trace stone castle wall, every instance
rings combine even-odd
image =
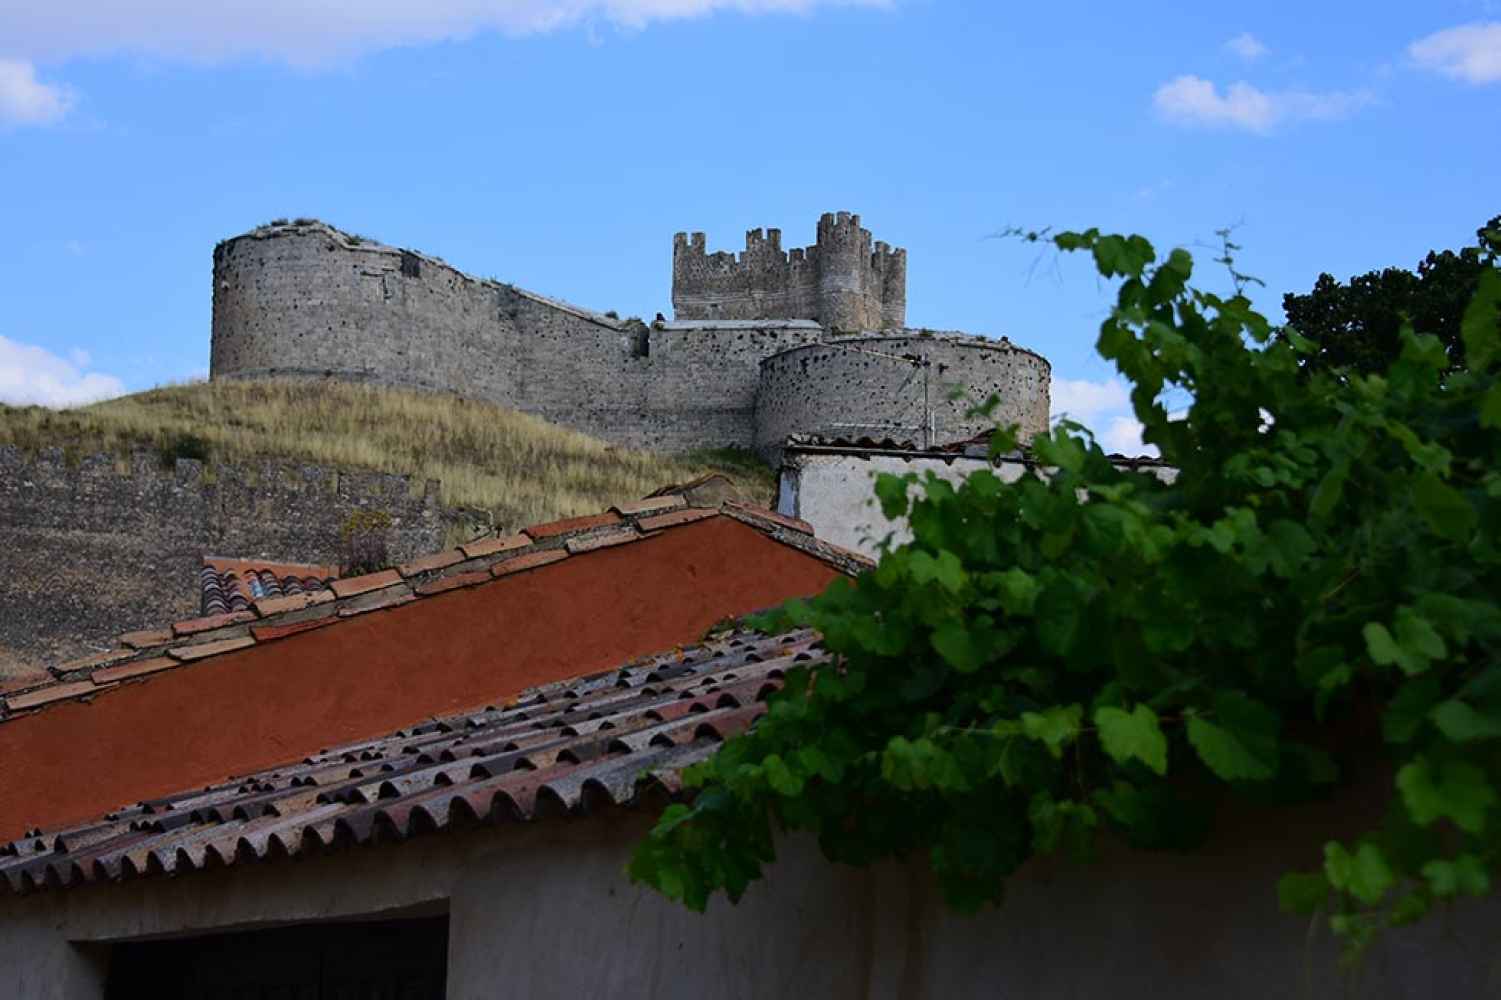
[[[0,551],[7,553],[0,586],[0,658],[24,665],[53,663],[108,647],[117,634],[197,615],[199,607],[199,571],[203,555],[339,564],[342,552],[341,532],[350,515],[357,510],[382,511],[392,519],[386,542],[393,562],[440,549],[454,536],[471,537],[486,529],[482,514],[443,507],[435,483],[368,471],[351,472],[281,461],[211,464],[182,458],[165,468],[157,453],[142,450],[125,457],[101,454],[74,458],[55,448],[30,456],[12,447],[0,446]]]
[[[860,225],[860,216],[844,212],[821,216],[814,246],[782,251],[780,229],[747,231],[745,251],[738,256],[729,252],[707,253],[705,233],[677,233],[674,239],[672,301],[677,320],[782,318],[814,320],[833,331],[899,330],[905,326],[906,251],[881,242],[872,243],[871,233]]]
[[[649,325],[579,308],[502,283],[473,278],[432,257],[358,239],[318,222],[272,225],[224,242],[215,249],[211,377],[326,377],[448,392],[516,408],[623,445],[673,451],[722,446],[761,447],[785,426],[800,432],[816,429],[795,424],[805,413],[823,422],[881,424],[910,421],[911,394],[878,369],[856,365],[841,368],[845,382],[792,385],[803,366],[766,368],[762,363],[783,351],[847,339],[841,329],[876,329],[905,317],[905,252],[871,242],[856,216],[840,213],[823,218],[816,247],[783,253],[778,232],[750,234],[746,268],[730,254],[704,255],[702,234],[678,245],[704,265],[757,276],[738,309],[761,314],[812,313],[806,317],[660,321]],[[1046,425],[1046,388],[1038,395],[1031,382],[1039,358],[1004,344],[973,338],[949,360],[948,380],[971,388],[995,382],[1024,393],[1014,403],[1029,410],[1028,427]],[[674,300],[688,287],[685,254],[675,251]],[[963,423],[946,415],[939,421],[943,434]],[[757,430],[760,411],[769,414],[768,431]],[[762,383],[769,374],[778,384],[769,391]]]
[[[625,445],[677,451],[706,446],[750,446],[759,361],[772,352],[818,340],[824,331],[813,322],[642,325],[583,310],[497,282],[474,279],[435,259],[353,239],[322,225],[277,227],[221,243],[215,252],[211,377],[327,377],[450,392],[520,409]]]
[[[771,356],[761,363],[754,447],[762,454],[776,455],[790,433],[852,439],[867,437],[931,446],[968,439],[999,423],[1018,423],[1024,437],[1047,430],[1049,409],[1050,365],[1042,356],[1002,341],[960,336],[906,335],[852,338],[803,346]],[[996,394],[1001,402],[990,418],[968,417],[968,411]]]

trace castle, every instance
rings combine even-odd
[[[825,214],[819,222],[815,246],[782,252],[779,229],[748,231],[745,252],[738,258],[730,252],[707,254],[705,233],[677,234],[674,239],[672,304],[678,320],[808,319],[834,331],[899,330],[905,326],[906,251],[877,241],[872,251],[871,234],[861,226],[858,214]]]
[[[510,406],[624,445],[671,451],[724,446],[750,447],[772,458],[790,433],[939,444],[969,438],[990,425],[967,414],[974,402],[998,395],[997,420],[1019,423],[1024,434],[1047,428],[1050,366],[1042,356],[1002,340],[906,327],[906,251],[873,240],[856,215],[842,212],[821,217],[814,246],[782,251],[780,230],[751,230],[743,253],[707,252],[704,233],[676,234],[673,247],[673,320],[649,323],[576,307],[505,283],[471,277],[430,256],[367,241],[313,220],[274,223],[219,243],[214,252],[211,377],[326,377],[448,392]]]

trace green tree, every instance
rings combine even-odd
[[[1501,214],[1477,230],[1477,244],[1454,251],[1430,252],[1413,272],[1393,267],[1353,277],[1343,284],[1327,273],[1321,274],[1309,294],[1286,294],[1282,302],[1288,324],[1316,347],[1304,360],[1306,366],[1323,370],[1343,368],[1365,373],[1384,372],[1402,352],[1400,332],[1407,323],[1440,339],[1454,368],[1464,365],[1464,346],[1459,325],[1466,306],[1475,293],[1480,275],[1492,265],[1501,248]]]
[[[1390,815],[1359,840],[1328,844],[1323,868],[1283,879],[1282,900],[1292,910],[1328,909],[1336,929],[1358,946],[1380,927],[1417,919],[1439,900],[1488,892],[1501,862],[1501,609],[1501,379],[1501,272],[1483,271],[1461,325],[1468,369],[1447,375],[1451,360],[1436,336],[1403,331],[1401,352],[1382,374],[1304,372],[1303,363],[1318,348],[1291,330],[1281,335],[1242,298],[1191,289],[1192,257],[1179,248],[1160,260],[1147,240],[1089,232],[1032,236],[1088,255],[1119,292],[1097,344],[1128,381],[1144,435],[1180,473],[1172,483],[1115,469],[1084,428],[1067,422],[1029,444],[1050,474],[1031,473],[1011,485],[982,470],[956,487],[936,478],[882,476],[875,487],[885,515],[910,518],[913,542],[884,552],[877,569],[765,617],[764,628],[818,628],[834,664],[791,672],[759,725],[686,774],[696,798],[668,808],[632,858],[631,875],[698,909],[718,890],[738,899],[774,855],[776,831],[811,830],[829,859],[858,865],[922,851],[950,903],[968,909],[1000,901],[1007,877],[1030,856],[1064,850],[1086,858],[1102,834],[1145,848],[1189,850],[1202,841],[1227,797],[1288,806],[1336,793],[1356,762],[1384,761],[1394,778]],[[1187,391],[1189,411],[1171,418],[1162,400],[1166,389]],[[1013,431],[996,433],[993,454],[1015,447]]]

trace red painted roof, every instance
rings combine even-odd
[[[756,528],[775,541],[798,549],[846,573],[856,573],[872,564],[866,557],[815,538],[808,523],[734,501],[711,508],[688,507],[682,496],[665,496],[617,506],[607,513],[532,526],[514,535],[480,539],[457,548],[421,557],[399,567],[359,577],[327,580],[327,587],[277,596],[270,593],[245,602],[245,606],[120,636],[119,648],[53,666],[48,676],[8,691],[0,701],[0,724],[60,701],[86,699],[119,685],[227,653],[339,623],[359,615],[396,608],[424,598],[541,567],[602,548],[628,544],[689,523],[722,515]],[[236,573],[238,587],[242,570],[265,569],[273,576],[283,569],[317,571],[328,567],[207,559],[206,573]]]

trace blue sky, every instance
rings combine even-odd
[[[1141,231],[1160,246],[1211,244],[1215,229],[1235,223],[1244,268],[1267,282],[1258,303],[1277,318],[1283,291],[1307,289],[1321,270],[1343,277],[1379,266],[1412,266],[1429,248],[1461,246],[1501,207],[1501,5],[1493,0],[1399,3],[1132,4],[775,0],[150,0],[64,0],[25,6],[0,0],[0,302],[0,400],[63,404],[207,372],[212,244],[277,216],[317,216],[351,231],[439,255],[463,269],[620,314],[669,313],[671,234],[704,229],[713,249],[740,249],[746,228],[780,226],[786,246],[810,243],[819,212],[853,209],[880,238],[909,248],[908,322],[1007,336],[1052,358],[1056,404],[1128,444],[1124,394],[1092,347],[1107,296],[1082,261],[1056,260],[991,234],[1011,224]],[[1224,285],[1203,252],[1202,282]]]

